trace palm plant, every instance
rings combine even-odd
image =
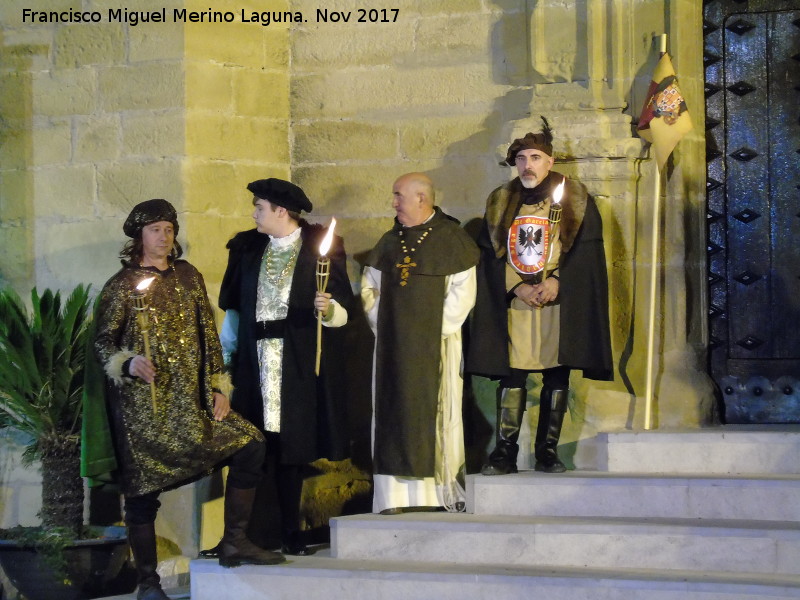
[[[89,286],[78,285],[62,305],[60,292],[44,291],[40,297],[35,287],[31,293],[31,310],[30,314],[19,296],[11,289],[0,290],[0,427],[12,427],[26,433],[31,439],[22,458],[28,462],[40,459],[43,478],[41,519],[44,529],[60,528],[78,535],[82,529],[84,489],[80,471],[80,432],[85,351],[90,314]]]

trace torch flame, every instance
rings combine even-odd
[[[321,243],[319,248],[319,252],[321,256],[326,256],[331,246],[334,233],[334,229],[336,224],[336,219],[332,217],[328,230]]]
[[[566,179],[565,177],[560,184],[556,187],[553,193],[553,197],[552,199],[553,203],[558,204],[561,202]]]
[[[142,280],[136,287],[136,290],[142,292],[146,290],[149,286],[155,279],[155,276]]]

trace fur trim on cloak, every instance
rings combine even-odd
[[[517,215],[522,201],[521,194],[523,187],[518,177],[491,192],[488,200],[485,218],[492,244],[497,258],[502,258],[506,253],[508,231],[514,219]],[[588,193],[584,185],[567,177],[564,197],[562,201],[562,218],[560,226],[560,238],[562,246],[562,252],[569,252],[580,229],[586,210]]]

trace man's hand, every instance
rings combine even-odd
[[[223,394],[218,392],[213,392],[213,413],[215,421],[223,421],[231,411],[229,398]]]
[[[329,308],[332,295],[329,293],[316,292],[314,303],[315,309],[325,317],[326,317]]]
[[[514,293],[525,303],[536,308],[541,308],[546,304],[553,301],[557,298],[559,289],[559,283],[557,279],[553,278],[549,278],[539,284],[522,284],[515,288]]]
[[[156,371],[151,361],[140,355],[135,355],[128,365],[128,370],[130,375],[140,378],[147,383],[152,383],[155,379]]]

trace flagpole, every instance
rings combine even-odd
[[[656,166],[654,187],[655,195],[653,206],[653,212],[651,244],[650,295],[647,346],[645,409],[645,430],[652,429],[653,379],[653,371],[655,339],[655,328],[657,277],[660,216],[661,181],[661,172],[657,162],[654,157],[654,162]],[[659,37],[659,58],[667,52],[667,35],[662,33]]]

